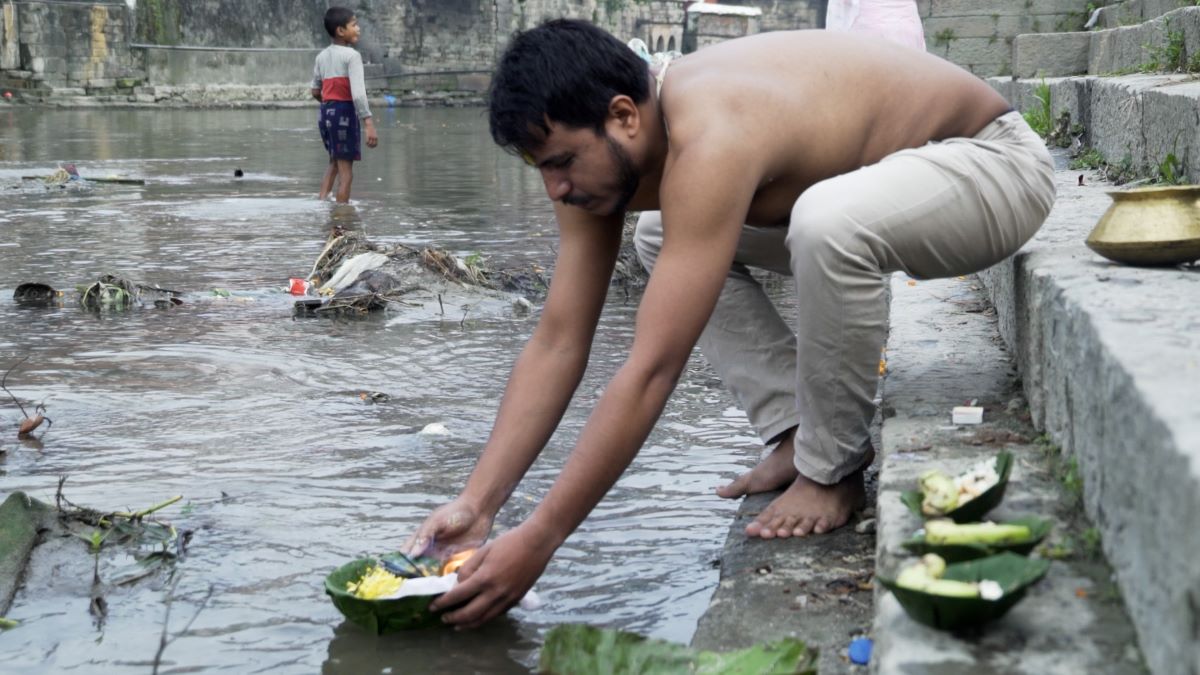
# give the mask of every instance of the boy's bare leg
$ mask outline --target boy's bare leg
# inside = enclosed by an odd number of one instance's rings
[[[334,182],[338,172],[336,160],[331,158],[324,173],[320,186],[318,199],[324,201],[333,189]]]
[[[336,201],[339,203],[348,203],[350,198],[352,179],[352,166],[353,162],[350,160],[337,159],[337,174],[339,182]]]
[[[787,433],[776,447],[753,469],[717,491],[719,496],[732,499],[756,493],[773,491],[787,486],[785,492],[778,497],[747,526],[746,532],[749,536],[767,539],[806,535],[810,533],[824,533],[842,526],[848,521],[850,514],[862,507],[865,501],[863,482],[863,470],[856,471],[838,483],[828,486],[817,483],[799,474],[794,464],[794,444],[795,428]],[[863,469],[871,463],[869,458]]]

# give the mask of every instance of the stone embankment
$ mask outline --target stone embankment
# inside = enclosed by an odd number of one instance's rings
[[[1013,479],[997,517],[1040,514],[1057,522],[1040,555],[1054,560],[1049,573],[1007,617],[975,633],[951,634],[929,630],[906,617],[890,593],[878,590],[868,627],[875,647],[870,669],[878,673],[1152,673],[1190,675],[1200,672],[1200,576],[1193,561],[1200,557],[1200,531],[1190,525],[1200,510],[1200,315],[1193,307],[1200,296],[1200,267],[1137,268],[1108,262],[1084,246],[1085,238],[1110,203],[1104,178],[1144,184],[1200,182],[1200,9],[1190,0],[1131,0],[1101,8],[1090,31],[1018,36],[1012,43],[1013,75],[988,80],[1059,147],[1058,202],[1041,232],[1018,255],[968,280],[894,280],[877,507],[877,573],[893,573],[907,555],[900,545],[919,525],[897,498],[927,468],[961,469],[1004,448],[1017,456]],[[747,543],[736,525],[726,549],[721,585],[696,639],[701,646],[794,634],[838,651],[834,671],[862,671],[845,660],[845,647],[862,626],[840,626],[809,616],[787,589],[806,581],[803,575],[779,564],[769,574],[747,575],[747,550],[789,561],[834,560],[842,554],[840,540]],[[950,408],[974,400],[985,408],[984,424],[973,428],[950,424]],[[763,627],[748,637],[711,628],[717,623]],[[750,592],[748,583],[764,587],[752,603],[737,603],[734,596]],[[743,519],[762,506],[753,501],[743,507]]]

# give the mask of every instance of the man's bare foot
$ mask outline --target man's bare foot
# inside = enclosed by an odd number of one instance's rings
[[[768,539],[826,533],[845,525],[853,512],[863,507],[865,502],[865,494],[863,482],[863,470],[858,470],[835,485],[828,486],[817,483],[799,474],[790,486],[765,509],[746,528],[747,536]]]
[[[794,429],[787,433],[778,445],[750,471],[743,474],[729,484],[717,489],[718,496],[729,499],[735,499],[746,495],[776,490],[784,487],[793,482],[799,474],[794,464],[794,449],[793,442],[795,431]]]

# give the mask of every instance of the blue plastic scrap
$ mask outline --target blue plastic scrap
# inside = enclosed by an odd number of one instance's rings
[[[849,658],[852,663],[859,665],[866,665],[869,663],[873,646],[873,640],[865,637],[860,637],[852,640],[849,646]]]

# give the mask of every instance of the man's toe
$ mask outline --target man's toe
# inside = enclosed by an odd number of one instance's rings
[[[740,476],[730,483],[717,489],[718,496],[731,499],[740,497],[746,495],[750,479],[749,472]]]
[[[798,520],[797,516],[786,516],[776,529],[777,536],[781,538],[787,538],[792,536]]]

